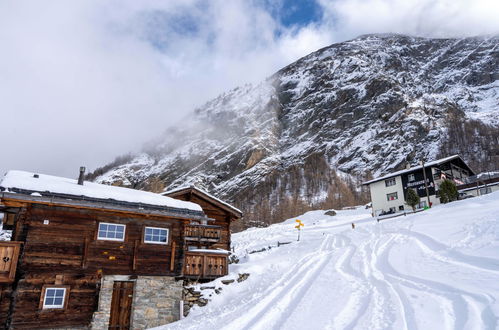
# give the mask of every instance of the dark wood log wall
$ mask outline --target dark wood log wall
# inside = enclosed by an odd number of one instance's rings
[[[182,233],[184,220],[164,218],[154,216],[144,217],[131,215],[126,217],[118,214],[39,205],[33,205],[28,211],[23,224],[17,227],[14,235],[25,239],[24,248],[19,261],[16,288],[12,304],[9,308],[11,297],[11,286],[0,286],[1,293],[0,306],[0,325],[9,324],[15,329],[24,329],[86,326],[91,322],[92,316],[97,307],[100,279],[101,275],[152,275],[177,276],[181,274],[183,241]],[[52,284],[69,285],[69,297],[67,309],[40,310],[41,295],[43,286]],[[126,224],[125,241],[105,241],[96,239],[99,222]],[[169,245],[143,243],[143,230],[145,226],[170,228]],[[173,258],[175,264],[171,268],[172,246],[176,249]],[[49,220],[49,224],[44,224],[44,220]]]
[[[0,329],[2,329],[2,324],[3,326],[6,322],[9,314],[10,303],[12,292],[12,286],[10,285],[4,284],[0,284]]]

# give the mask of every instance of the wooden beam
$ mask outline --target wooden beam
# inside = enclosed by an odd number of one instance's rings
[[[132,266],[132,270],[134,270],[134,272],[137,268],[137,256],[138,252],[139,240],[135,240],[134,245],[133,255]]]
[[[82,264],[82,268],[85,269],[87,268],[87,262],[89,246],[89,238],[87,237],[85,237],[84,244],[83,253]]]
[[[174,272],[175,258],[176,243],[177,242],[173,241],[172,246],[171,258],[170,263],[170,271]]]

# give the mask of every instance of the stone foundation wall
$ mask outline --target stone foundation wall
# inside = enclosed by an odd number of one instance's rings
[[[175,281],[174,277],[150,276],[140,276],[136,282],[134,292],[134,298],[132,314],[132,323],[133,329],[145,329],[158,326],[179,320],[180,316],[180,300],[182,299],[183,285],[183,281]]]
[[[133,280],[130,276],[104,276],[101,281],[101,288],[99,298],[98,311],[94,313],[92,324],[92,329],[108,329],[114,281],[135,281],[132,307],[131,328],[136,330],[154,327],[173,322],[180,318],[180,300],[182,299],[183,285],[182,281],[175,281],[174,277],[158,276],[139,276]]]

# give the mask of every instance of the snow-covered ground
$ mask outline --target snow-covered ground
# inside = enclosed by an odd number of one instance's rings
[[[442,205],[420,213],[377,222],[369,216],[369,211],[362,208],[338,212],[337,216],[326,216],[323,211],[311,211],[298,218],[305,224],[298,243],[294,218],[267,228],[246,230],[233,236],[236,251],[241,257],[241,263],[231,266],[229,278],[236,278],[238,273],[251,273],[250,277],[244,282],[223,285],[220,278],[207,286],[223,287],[220,296],[210,290],[203,290],[204,295],[212,301],[205,307],[194,307],[187,318],[159,328],[164,329],[499,329],[499,191],[489,195]],[[247,252],[270,246],[265,252],[249,254]],[[277,247],[277,241],[293,243]],[[351,222],[357,225],[352,230]]]

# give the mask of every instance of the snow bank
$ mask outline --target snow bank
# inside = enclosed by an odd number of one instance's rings
[[[56,193],[104,199],[110,199],[118,201],[139,203],[183,209],[202,211],[201,207],[194,203],[177,200],[172,198],[153,193],[126,188],[106,185],[85,181],[83,185],[78,185],[76,180],[72,179],[41,174],[37,174],[38,178],[35,177],[35,173],[27,172],[23,171],[11,170],[5,176],[0,185],[9,192],[13,188],[17,188],[27,190],[34,191],[43,196],[44,192]]]
[[[323,211],[313,211],[267,228],[251,229],[233,235],[232,240],[241,262],[231,266],[229,275],[205,285],[223,289],[219,296],[211,290],[203,290],[210,303],[205,307],[194,307],[187,318],[157,329],[499,329],[499,191],[488,195],[437,206],[428,211],[376,222],[365,209],[338,211],[336,216],[326,216]],[[237,273],[251,273],[245,282],[223,285],[220,280],[237,278]],[[305,224],[297,242],[296,218]],[[356,223],[356,228],[352,231],[350,223]],[[278,242],[291,242],[278,247]],[[263,252],[248,254],[259,249]]]

